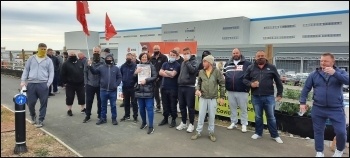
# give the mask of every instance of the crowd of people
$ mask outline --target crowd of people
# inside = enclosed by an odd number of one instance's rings
[[[148,127],[147,134],[154,134],[154,112],[162,112],[164,118],[158,123],[158,127],[166,125],[177,130],[185,130],[190,133],[194,132],[191,140],[195,140],[202,136],[204,121],[208,121],[209,140],[215,142],[217,138],[214,131],[215,127],[214,123],[217,105],[223,103],[227,93],[231,113],[230,118],[231,124],[226,128],[230,130],[238,127],[237,108],[241,109],[240,121],[242,132],[247,132],[248,118],[247,106],[248,102],[248,93],[251,92],[252,102],[255,113],[255,133],[250,137],[257,140],[263,136],[263,113],[266,113],[267,125],[271,137],[278,143],[283,143],[277,131],[276,119],[274,115],[275,101],[280,101],[282,97],[283,87],[280,77],[275,66],[269,63],[265,52],[260,50],[256,52],[254,63],[247,61],[238,48],[232,49],[232,56],[223,67],[221,71],[216,65],[214,56],[208,51],[203,51],[202,60],[199,64],[189,48],[181,49],[177,47],[170,51],[167,56],[161,52],[159,44],[153,47],[153,56],[149,52],[147,46],[142,46],[142,53],[137,57],[135,53],[126,53],[125,61],[120,68],[115,66],[114,58],[109,49],[104,49],[105,57],[101,56],[101,47],[93,47],[92,59],[87,59],[83,53],[65,52],[60,57],[60,52],[56,51],[56,55],[53,55],[53,50],[47,47],[45,43],[40,43],[36,54],[30,57],[27,61],[21,79],[21,86],[27,86],[28,105],[32,123],[41,128],[45,119],[48,97],[58,93],[57,86],[65,87],[67,111],[67,116],[73,116],[72,107],[76,94],[81,110],[85,115],[83,123],[91,121],[91,112],[95,95],[97,99],[97,125],[107,124],[107,105],[111,106],[111,121],[112,125],[118,125],[116,103],[118,86],[122,83],[123,102],[125,114],[119,121],[124,122],[131,120],[130,108],[133,112],[133,122],[138,123],[138,115],[142,116],[140,130]],[[305,101],[308,93],[313,87],[314,91],[314,104],[312,110],[313,127],[315,134],[315,148],[318,156],[323,156],[323,135],[326,119],[330,118],[335,129],[337,141],[337,149],[333,156],[341,156],[345,147],[346,135],[344,109],[341,96],[342,84],[349,85],[349,77],[348,73],[336,67],[333,54],[326,53],[321,56],[320,67],[310,74],[304,86],[300,100],[300,111],[306,111]],[[199,111],[197,127],[195,129],[195,103],[196,95],[199,99]],[[37,120],[35,106],[38,98],[40,102],[39,116]],[[178,112],[177,108],[178,102],[181,113],[181,123],[177,123]],[[146,70],[149,76],[140,77]],[[275,92],[274,87],[278,89],[275,97]]]

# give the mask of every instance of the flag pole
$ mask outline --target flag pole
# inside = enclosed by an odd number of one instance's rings
[[[88,60],[90,60],[90,56],[88,44],[88,40],[87,35],[85,35],[86,39],[87,48]]]

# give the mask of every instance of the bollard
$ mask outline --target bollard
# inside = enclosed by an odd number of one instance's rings
[[[19,94],[16,94],[13,99],[13,100],[15,104],[15,134],[16,144],[14,149],[14,153],[17,154],[23,153],[27,152],[26,139],[26,120],[25,122],[26,115],[25,110],[25,106],[27,102],[26,91],[26,86],[23,86],[22,89]]]

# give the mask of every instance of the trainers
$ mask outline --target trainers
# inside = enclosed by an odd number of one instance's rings
[[[29,122],[33,125],[37,123],[36,120],[36,114],[35,116],[31,116],[31,122]]]
[[[166,124],[168,124],[168,120],[167,119],[163,119],[158,125],[158,126],[162,126]]]
[[[90,117],[85,117],[85,120],[84,118],[83,123],[86,123],[90,121]]]
[[[192,133],[194,130],[194,125],[193,124],[189,124],[188,129],[187,127],[187,132],[190,133]]]
[[[105,119],[99,119],[97,123],[95,124],[98,125],[103,124],[107,122]]]
[[[123,122],[121,121],[127,121],[125,120],[130,121],[130,117],[125,117],[125,116],[119,121]]]
[[[149,128],[147,132],[147,134],[151,134],[154,133],[154,128],[150,127]]]
[[[213,133],[210,133],[209,135],[209,139],[214,142],[216,141],[216,138]]]
[[[200,133],[196,132],[197,133],[190,138],[193,140],[199,139],[198,138],[202,135]]]
[[[262,137],[257,134],[255,134],[250,137],[253,139],[258,139]]]
[[[67,112],[68,116],[73,116],[72,111],[73,110],[68,110]]]
[[[55,96],[55,94],[51,93],[49,93],[49,96]]]
[[[240,130],[244,133],[247,132],[247,126],[246,125],[242,125],[242,129]]]
[[[324,153],[322,152],[317,152],[315,157],[324,157]]]
[[[276,142],[282,144],[283,142],[280,137],[275,137],[277,138],[273,138]]]
[[[118,124],[117,120],[112,120],[112,124],[114,125],[118,125]]]
[[[231,123],[231,125],[227,127],[227,129],[232,130],[233,128],[237,128],[237,125],[235,123]]]
[[[156,108],[155,112],[160,113],[161,113],[161,112],[160,108]]]
[[[179,124],[176,128],[178,130],[182,130],[188,127],[186,126],[188,125],[184,124],[181,120],[180,126]]]
[[[38,128],[41,128],[43,125],[43,121],[39,121],[35,126]]]
[[[176,126],[176,120],[172,120],[169,126],[169,128],[172,128]]]
[[[138,121],[137,117],[134,117],[133,122],[135,123],[139,122]]]
[[[142,124],[140,128],[141,129],[145,129],[147,126],[146,122],[145,124]]]
[[[340,151],[336,149],[333,156],[331,157],[342,157],[343,153],[343,151]]]
[[[80,111],[82,112],[80,113],[85,114],[86,108],[85,108]]]

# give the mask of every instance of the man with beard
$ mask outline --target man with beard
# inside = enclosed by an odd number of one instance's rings
[[[274,115],[275,105],[275,100],[280,101],[282,96],[283,90],[283,86],[276,68],[274,65],[268,63],[265,52],[259,49],[256,54],[255,59],[255,63],[249,66],[246,71],[243,81],[245,85],[251,87],[251,98],[255,113],[255,134],[250,138],[254,139],[258,139],[262,137],[264,127],[263,120],[263,112],[264,110],[267,118],[267,123],[270,134],[273,139],[278,143],[284,143],[279,136],[277,129],[276,120]],[[277,88],[277,92],[276,99],[274,96],[274,81]]]
[[[95,94],[96,94],[97,100],[97,118],[100,119],[101,113],[101,107],[100,88],[100,75],[91,73],[88,68],[88,67],[87,63],[84,68],[84,80],[85,84],[86,102],[86,110],[85,112],[86,116],[84,120],[83,119],[83,123],[90,121],[91,112]],[[100,56],[101,50],[99,47],[94,47],[93,50],[93,55],[92,62],[91,66],[95,68],[99,66],[104,64],[104,60],[102,60]]]
[[[238,121],[237,116],[237,107],[239,106],[241,113],[240,118],[242,126],[242,132],[247,132],[248,118],[247,108],[248,102],[248,94],[250,90],[250,87],[245,85],[243,82],[243,78],[242,77],[247,69],[247,67],[252,63],[248,61],[247,61],[238,48],[234,48],[232,52],[232,58],[225,64],[223,72],[225,77],[225,85],[228,95],[229,104],[231,112],[231,116],[230,117],[231,121],[231,125],[226,129],[232,129],[236,127]]]
[[[151,63],[155,66],[157,74],[157,78],[155,84],[154,91],[154,95],[156,102],[156,112],[160,113],[161,111],[160,97],[159,92],[162,80],[163,77],[159,75],[159,72],[163,64],[164,63],[168,61],[168,60],[167,56],[166,56],[160,52],[160,47],[159,45],[155,45],[153,48],[154,53],[151,59]]]

